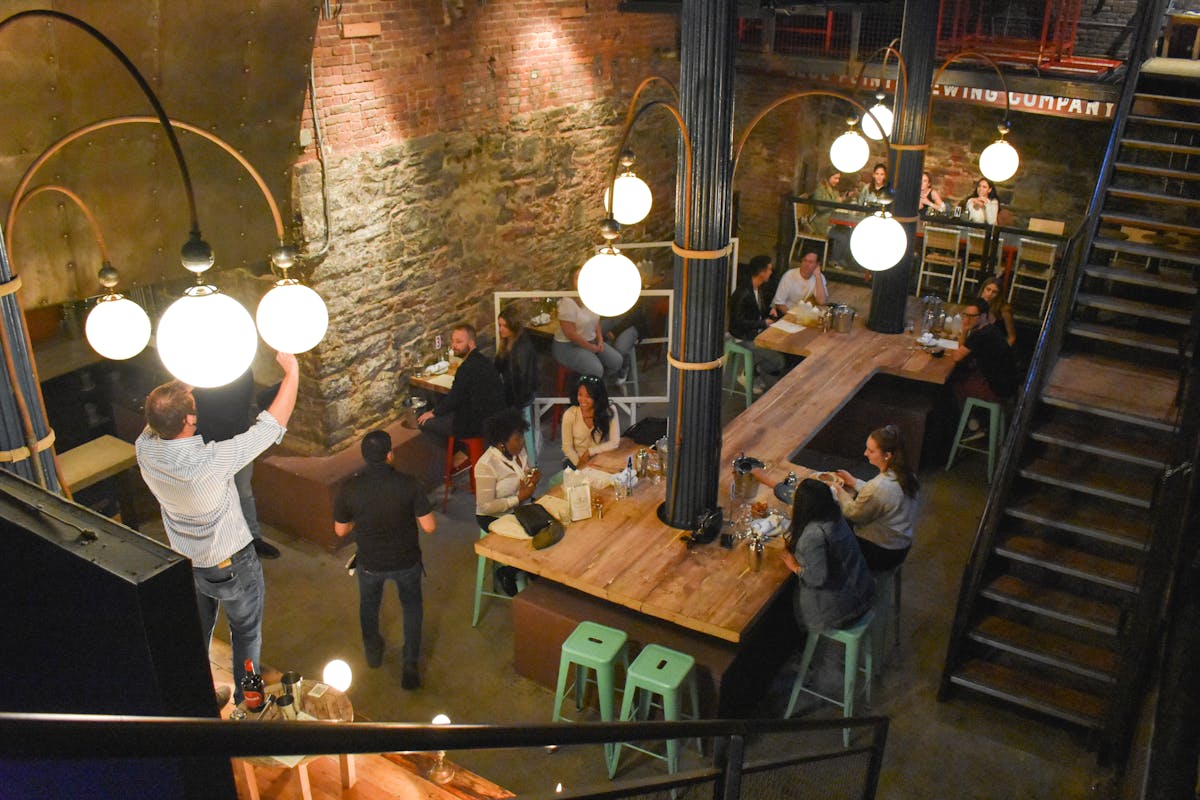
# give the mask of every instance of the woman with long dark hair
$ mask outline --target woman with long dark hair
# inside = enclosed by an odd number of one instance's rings
[[[787,567],[799,577],[794,598],[794,613],[799,624],[805,630],[817,632],[848,627],[871,608],[875,590],[874,582],[865,559],[828,486],[810,477],[799,484],[794,495],[791,525],[782,557]]]
[[[510,306],[500,311],[497,321],[498,335],[496,346],[495,366],[503,381],[506,407],[522,409],[532,403],[538,386],[537,356],[533,343],[526,333],[516,309]]]
[[[864,454],[870,464],[879,470],[879,474],[863,484],[846,470],[839,470],[837,474],[843,485],[835,487],[838,502],[845,517],[852,524],[868,566],[875,572],[890,570],[904,561],[911,547],[919,482],[908,462],[901,432],[897,426],[890,424],[869,433]]]
[[[977,223],[985,223],[989,225],[996,225],[998,219],[999,203],[994,186],[988,179],[982,177],[976,182],[974,194],[964,199],[961,204],[965,216],[969,221]]]
[[[980,287],[979,297],[987,302],[989,307],[988,318],[983,324],[994,324],[998,325],[1010,347],[1015,347],[1016,333],[1015,322],[1011,305],[1004,299],[1001,278],[993,275],[984,280]]]
[[[620,437],[617,416],[608,396],[607,390],[602,380],[594,376],[584,375],[580,377],[578,388],[570,406],[563,415],[561,423],[563,453],[568,465],[577,469],[584,468],[594,455],[615,449],[619,444]]]

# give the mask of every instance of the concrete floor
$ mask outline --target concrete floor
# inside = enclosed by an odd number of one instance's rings
[[[966,695],[938,703],[936,692],[961,576],[986,492],[984,458],[972,455],[949,473],[936,468],[922,473],[922,502],[914,547],[905,565],[901,643],[874,689],[873,713],[888,715],[891,721],[879,798],[1077,798],[1113,796],[1116,781],[1111,771],[1099,768],[1081,733]],[[516,675],[513,669],[511,613],[506,602],[488,602],[478,628],[470,626],[475,571],[473,497],[461,489],[452,496],[447,515],[438,514],[438,532],[422,541],[426,570],[421,690],[400,690],[402,623],[396,594],[385,595],[380,624],[388,643],[384,666],[373,670],[366,667],[357,622],[357,585],[342,569],[351,547],[331,555],[306,542],[268,528],[267,535],[283,552],[281,559],[263,562],[268,587],[263,656],[265,663],[313,676],[333,657],[347,660],[355,672],[350,694],[358,713],[375,721],[427,722],[440,712],[461,723],[513,723],[549,721],[553,692]],[[574,787],[605,782],[602,758],[597,748],[513,756],[509,751],[459,753],[452,759],[516,792],[550,791],[557,780]],[[792,676],[778,676],[758,712],[762,717],[781,715]],[[551,474],[562,455],[553,442],[542,449],[542,472]],[[814,703],[807,714],[830,716],[841,711]],[[656,767],[631,760],[626,774]],[[143,526],[147,534],[162,537],[160,522]],[[642,391],[663,391],[647,375]],[[739,410],[730,397],[726,417]],[[663,410],[647,407],[643,415],[663,414]],[[216,635],[229,636],[221,620]],[[832,667],[841,654],[821,661]]]

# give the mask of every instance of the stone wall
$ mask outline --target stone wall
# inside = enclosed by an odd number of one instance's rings
[[[410,373],[425,363],[437,333],[448,339],[453,325],[462,319],[479,327],[483,346],[492,344],[492,292],[562,288],[564,273],[589,257],[603,214],[601,196],[628,100],[640,79],[652,73],[676,78],[674,21],[669,17],[616,14],[616,1],[461,4],[443,4],[344,2],[338,25],[322,23],[314,53],[318,107],[325,137],[330,230],[328,254],[309,265],[311,285],[329,302],[330,328],[326,341],[304,360],[305,381],[290,433],[316,450],[337,449],[398,416]],[[664,115],[650,115],[634,134],[640,170],[658,198],[652,217],[624,235],[628,240],[670,238],[674,171],[673,123]],[[308,157],[294,169],[293,202],[308,242],[325,238],[320,164]],[[342,41],[339,26],[380,21],[380,36]]]

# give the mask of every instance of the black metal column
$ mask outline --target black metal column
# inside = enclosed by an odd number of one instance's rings
[[[736,0],[683,0],[681,16],[681,52],[680,109],[691,138],[694,153],[689,175],[680,157],[676,193],[676,241],[688,250],[715,251],[728,246],[731,234],[733,113]],[[721,447],[721,369],[682,369],[671,366],[669,380],[671,453],[668,467],[666,501],[659,515],[674,527],[690,528],[699,514],[717,505]],[[724,316],[729,276],[729,258],[686,258],[675,255],[672,359],[685,364],[701,364],[719,359],[723,351]]]
[[[900,51],[906,65],[908,79],[902,106],[897,108],[890,170],[896,195],[890,212],[904,224],[910,245],[916,241],[916,218],[919,206],[919,193],[925,152],[926,132],[931,99],[939,6],[937,0],[907,0],[903,22]],[[903,332],[912,259],[911,245],[895,268],[873,274],[871,307],[867,324],[870,329],[883,333]]]

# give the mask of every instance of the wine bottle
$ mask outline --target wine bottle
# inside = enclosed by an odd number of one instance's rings
[[[264,704],[264,683],[261,675],[255,672],[252,660],[246,658],[244,666],[245,673],[241,680],[241,686],[244,704],[247,710],[256,711],[262,711]]]

